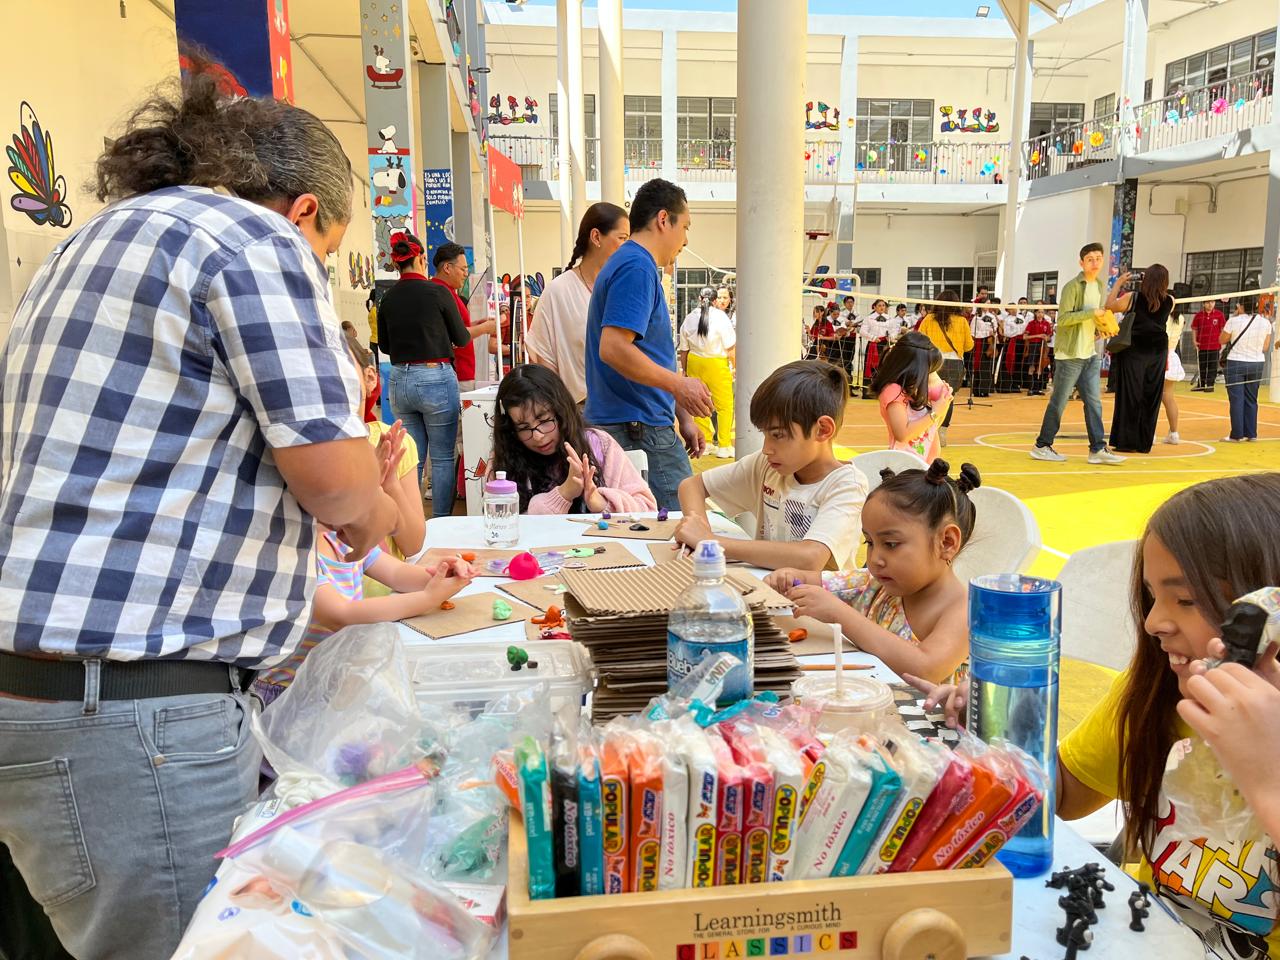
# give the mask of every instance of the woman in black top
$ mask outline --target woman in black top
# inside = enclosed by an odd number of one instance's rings
[[[1155,437],[1168,359],[1168,338],[1166,323],[1174,305],[1168,293],[1169,281],[1168,271],[1163,265],[1154,264],[1145,271],[1139,291],[1122,294],[1114,303],[1114,308],[1132,314],[1131,345],[1111,357],[1111,382],[1115,387],[1115,402],[1110,439],[1111,447],[1119,453],[1149,453]]]
[[[456,464],[454,455],[460,411],[459,385],[453,366],[454,349],[471,342],[450,290],[427,279],[423,244],[408,232],[391,235],[391,257],[400,272],[400,279],[380,300],[377,317],[379,344],[391,363],[389,394],[391,408],[417,446],[419,460],[418,477],[421,486],[424,457],[430,456],[433,517],[452,515],[456,485]]]

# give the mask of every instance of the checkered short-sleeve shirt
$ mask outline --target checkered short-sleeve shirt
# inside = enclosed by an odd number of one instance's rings
[[[214,660],[254,667],[281,661],[297,645],[306,626],[315,577],[313,520],[286,488],[270,449],[365,436],[355,375],[342,343],[324,268],[294,225],[263,207],[205,189],[184,187],[157,191],[108,207],[53,251],[18,306],[0,367],[0,650],[116,659],[183,658]]]

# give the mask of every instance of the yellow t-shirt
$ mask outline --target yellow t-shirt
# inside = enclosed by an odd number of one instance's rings
[[[1133,871],[1139,880],[1149,884],[1173,910],[1224,958],[1280,958],[1280,932],[1274,930],[1277,915],[1275,877],[1280,874],[1276,850],[1265,842],[1239,844],[1213,838],[1161,841],[1161,832],[1175,822],[1175,810],[1162,794],[1159,807],[1164,825],[1156,834],[1156,870],[1144,859]],[[1119,757],[1118,710],[1128,674],[1122,672],[1113,682],[1110,691],[1059,745],[1058,756],[1063,766],[1086,786],[1114,800],[1118,793]],[[1176,729],[1179,737],[1190,737],[1192,733],[1179,716]]]
[[[377,309],[376,306],[369,309],[368,314],[368,321],[370,333],[369,336],[369,343],[372,345],[378,345],[377,320]]]

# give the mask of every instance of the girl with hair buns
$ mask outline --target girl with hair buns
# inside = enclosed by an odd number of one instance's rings
[[[892,671],[938,681],[950,676],[968,657],[967,587],[953,574],[952,563],[971,537],[976,519],[975,507],[967,494],[981,484],[980,472],[970,463],[963,464],[958,478],[950,478],[948,462],[936,458],[927,470],[882,471],[883,482],[868,497],[860,517],[867,550],[866,568],[828,572],[778,569],[766,581],[793,601],[796,613],[839,625],[845,635],[860,649],[879,657]]]
[[[585,335],[587,314],[595,280],[607,261],[630,236],[630,222],[626,210],[609,202],[598,202],[588,208],[582,219],[571,258],[564,271],[548,283],[539,300],[537,316],[530,329],[527,344],[535,362],[551,370],[561,378],[576,403],[582,404],[586,397],[585,362]]]

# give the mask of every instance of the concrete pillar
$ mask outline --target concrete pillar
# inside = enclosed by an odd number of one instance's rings
[[[678,32],[673,28],[663,29],[661,57],[661,110],[662,148],[661,168],[662,178],[676,181],[677,156],[678,36]]]
[[[803,103],[807,31],[807,19],[777,0],[740,0],[738,7],[738,63],[769,65],[769,69],[738,69],[737,74],[737,248],[738,334],[736,393],[737,456],[761,449],[761,434],[750,425],[749,410],[752,393],[779,364],[798,358],[800,345],[797,328],[803,309],[801,296],[804,199],[804,130],[796,106]]]
[[[856,178],[857,152],[857,130],[848,121],[856,117],[859,40],[858,35],[848,34],[843,40],[840,74],[839,100],[844,112],[843,123],[839,131],[840,153],[837,166],[839,184],[852,183]],[[838,221],[834,226],[838,240],[835,248],[836,272],[848,273],[854,266],[854,225],[856,221],[855,199],[856,188],[838,187],[839,206]]]
[[[600,140],[598,156],[602,200],[621,205],[625,197],[624,164],[624,112],[622,0],[598,0],[598,38],[599,90],[596,113]]]
[[[583,70],[582,0],[567,0],[567,44],[568,62],[567,87],[569,134],[569,151],[571,186],[571,219],[575,233],[588,207],[586,187],[586,159]]]
[[[1031,72],[1031,51],[1029,37],[1029,0],[1014,0],[1004,8],[1010,16],[1010,26],[1015,30],[1014,93],[1011,108],[1012,128],[1005,172],[1007,193],[1002,238],[999,245],[996,286],[998,294],[1005,300],[1016,300],[1018,284],[1014,276],[1016,231],[1018,218],[1019,187],[1022,174],[1022,157],[1028,113],[1029,87]]]
[[[418,91],[418,149],[422,171],[421,191],[418,196],[419,219],[423,226],[422,239],[426,248],[426,258],[429,266],[436,249],[449,241],[455,215],[450,107],[449,65],[417,62],[415,66]]]
[[[558,190],[560,211],[561,261],[568,262],[576,236],[577,222],[572,220],[572,189],[569,162],[569,81],[568,0],[557,0],[556,7],[557,42],[557,141],[556,146]]]
[[[1260,284],[1261,288],[1275,286],[1280,279],[1280,150],[1272,149],[1269,154],[1268,180]],[[1272,402],[1280,402],[1280,369],[1276,363],[1276,352],[1268,351],[1263,380],[1270,385],[1269,397]],[[1273,320],[1277,319],[1277,310],[1273,315]],[[1280,304],[1280,296],[1275,299]]]
[[[1117,147],[1121,157],[1136,153],[1137,139],[1135,132],[1135,107],[1142,102],[1146,76],[1148,32],[1148,0],[1125,0],[1125,14],[1120,87],[1118,101],[1120,132]]]
[[[465,133],[452,133],[450,138],[452,142],[451,161],[454,204],[453,219],[453,237],[455,242],[468,247],[474,247],[477,232],[475,228],[475,207],[473,203],[473,195],[472,156],[469,136]]]

